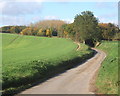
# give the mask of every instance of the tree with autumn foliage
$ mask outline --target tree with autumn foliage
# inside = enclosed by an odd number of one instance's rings
[[[9,29],[10,33],[16,33],[17,30],[16,29],[14,25],[13,27],[12,27]]]
[[[110,40],[114,39],[115,35],[119,32],[119,28],[115,25],[111,23],[100,23],[99,25],[101,29],[102,37],[102,39],[106,40]]]
[[[73,23],[71,24],[65,24],[61,26],[61,34],[63,37],[72,38],[70,39],[74,40],[75,34],[74,28],[73,27]]]
[[[61,31],[61,26],[67,23],[61,20],[42,20],[44,21],[40,21],[36,23],[31,25],[31,26],[36,27],[39,29],[41,29],[42,27],[42,29],[47,31],[48,27],[50,29],[51,33],[53,36],[58,36],[56,35],[60,36],[58,35],[62,33],[61,32],[60,29]]]
[[[20,32],[20,34],[27,35],[32,35],[32,28],[28,27],[24,29]]]
[[[41,30],[40,28],[37,34],[37,36],[46,36],[46,32],[41,28]]]
[[[51,37],[52,35],[51,30],[49,29],[46,30],[46,35],[47,37]]]
[[[4,26],[0,28],[3,33],[15,33],[19,34],[22,30],[26,28],[26,26]]]

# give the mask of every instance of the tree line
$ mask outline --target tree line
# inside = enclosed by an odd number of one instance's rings
[[[120,30],[118,26],[114,24],[110,23],[99,23],[99,19],[94,16],[93,12],[89,11],[84,11],[80,13],[82,14],[77,14],[74,19],[74,22],[70,24],[68,24],[65,22],[61,20],[48,20],[38,21],[37,23],[31,24],[28,26],[7,26],[1,27],[2,32],[5,33],[15,33],[23,35],[29,35],[40,36],[44,36],[48,37],[57,36],[63,38],[70,38],[75,41],[85,43],[91,46],[93,46],[98,42],[102,40],[120,40]]]
[[[110,40],[108,41],[116,40],[120,40],[120,30],[118,26],[114,24],[110,23],[99,23],[99,22],[98,18],[95,17],[93,13],[94,12],[88,11],[83,11],[85,12],[81,12],[81,14],[77,14],[74,19],[74,22],[71,24],[64,24],[62,27],[62,29],[65,31],[61,31],[62,36],[71,38],[72,39],[77,42],[80,42],[85,43],[91,46],[95,46],[96,44],[102,40]]]
[[[50,37],[55,36],[59,36],[57,35],[61,32],[58,32],[61,30],[61,26],[67,23],[61,20],[42,20],[44,21],[40,21],[36,23],[32,24],[31,24],[28,26],[4,26],[0,28],[1,32],[4,33],[15,33],[23,35],[27,35],[42,36]]]

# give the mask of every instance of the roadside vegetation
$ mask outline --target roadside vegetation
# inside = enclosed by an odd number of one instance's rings
[[[118,88],[119,84],[118,77],[118,41],[103,41],[100,45],[100,46],[96,48],[103,50],[105,53],[106,51],[107,56],[105,60],[103,62],[99,71],[99,72],[97,79],[96,84],[98,91],[97,89],[97,93],[106,94],[118,94]]]
[[[3,79],[2,85],[3,83],[3,93],[12,93],[12,94],[17,91],[14,91],[21,88],[23,88],[28,85],[30,86],[33,82],[42,80],[42,79],[46,78],[51,77],[51,76],[64,71],[75,66],[79,63],[82,62],[91,57],[94,55],[94,51],[90,50],[89,47],[84,44],[81,44],[81,48],[77,51],[76,50],[78,45],[74,43],[73,42],[73,41],[69,39],[59,38],[50,38],[34,36],[26,36],[14,34],[7,34],[3,33],[2,35],[3,42],[3,63],[2,67]]]

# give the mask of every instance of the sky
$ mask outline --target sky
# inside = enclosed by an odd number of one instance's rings
[[[116,24],[118,24],[118,2],[98,2],[94,1],[90,2],[72,1],[70,2],[61,0],[63,1],[52,1],[52,2],[36,0],[32,1],[26,0],[28,1],[22,0],[0,0],[0,26],[11,25],[29,25],[29,24],[37,22],[43,20],[63,20],[67,22],[67,23],[71,23],[74,22],[74,17],[75,19],[76,14],[81,14],[81,12],[86,11],[92,11],[96,18],[97,17],[100,20],[98,21],[104,23],[108,23],[110,22]]]

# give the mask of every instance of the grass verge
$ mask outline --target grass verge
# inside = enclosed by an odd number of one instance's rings
[[[103,50],[105,53],[106,51],[107,56],[105,60],[103,62],[99,71],[99,72],[96,82],[96,86],[98,90],[97,89],[97,93],[104,94],[118,94],[118,88],[119,84],[118,77],[118,42],[116,41],[103,41],[99,47],[96,48]]]

